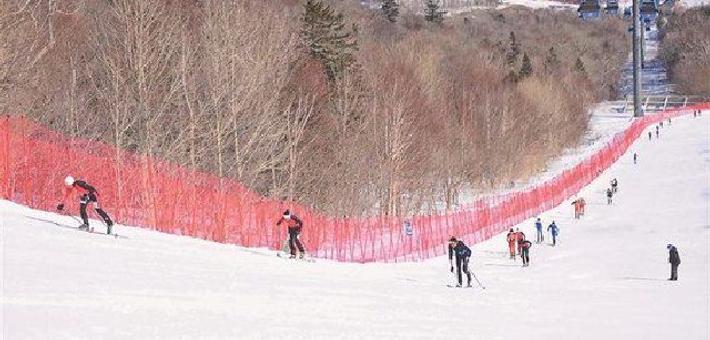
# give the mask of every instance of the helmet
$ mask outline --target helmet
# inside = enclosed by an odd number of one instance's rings
[[[73,177],[71,176],[67,176],[66,178],[65,176],[64,182],[66,186],[71,186],[73,185],[75,181]]]

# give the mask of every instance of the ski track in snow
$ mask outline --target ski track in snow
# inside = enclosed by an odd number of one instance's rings
[[[266,249],[249,249],[118,225],[116,229],[127,240],[72,230],[76,222],[65,216],[33,210],[0,200],[0,239],[2,250],[2,339],[235,339],[494,339],[708,339],[708,266],[710,182],[710,111],[701,118],[680,117],[662,129],[660,139],[639,138],[627,154],[580,193],[588,202],[587,215],[574,221],[569,200],[541,216],[546,227],[554,218],[561,230],[559,247],[533,244],[530,268],[520,268],[521,262],[507,259],[504,234],[472,247],[472,269],[487,289],[457,289],[445,287],[453,282],[446,257],[440,257],[418,263],[382,264],[351,264],[319,260],[315,263],[284,261]],[[668,282],[667,242],[677,244],[682,261],[677,282]],[[619,180],[619,193],[608,207],[603,192],[613,176]],[[530,238],[534,237],[532,218],[519,226]],[[639,153],[640,163],[632,164],[632,150]]]

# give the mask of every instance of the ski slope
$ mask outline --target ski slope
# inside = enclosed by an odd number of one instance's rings
[[[473,247],[472,270],[487,288],[446,288],[453,282],[446,257],[418,263],[388,264],[349,264],[320,260],[313,264],[280,259],[268,250],[243,248],[123,226],[115,227],[122,238],[73,230],[78,223],[69,217],[33,210],[0,200],[0,240],[2,247],[2,339],[453,339],[708,339],[709,262],[710,206],[710,112],[700,118],[682,117],[661,129],[661,138],[649,141],[643,135],[624,157],[579,194],[588,201],[586,217],[574,221],[569,201],[541,216],[546,226],[554,218],[561,230],[559,246],[532,245],[530,268],[520,268],[521,261],[508,260],[503,234]],[[666,281],[670,271],[665,244],[677,244],[682,261],[677,282]],[[619,180],[619,192],[611,206],[607,205],[603,192],[613,176]],[[531,219],[520,226],[529,238],[535,238]],[[639,164],[633,165],[631,153],[639,153]]]

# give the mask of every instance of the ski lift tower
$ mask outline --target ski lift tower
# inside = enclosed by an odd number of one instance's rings
[[[643,117],[643,111],[641,105],[640,93],[641,89],[641,31],[640,4],[641,0],[633,0],[633,79],[633,93],[634,113],[634,117]]]

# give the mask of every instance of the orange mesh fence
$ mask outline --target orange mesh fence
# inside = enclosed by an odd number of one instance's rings
[[[330,217],[298,204],[267,199],[249,190],[238,182],[191,170],[150,157],[129,152],[102,143],[67,137],[21,117],[0,117],[0,197],[37,209],[52,211],[62,197],[63,179],[68,173],[85,180],[97,188],[102,206],[118,223],[139,226],[163,232],[252,247],[279,248],[286,235],[284,228],[275,225],[283,210],[289,209],[301,217],[305,226],[301,238],[308,252],[313,256],[351,262],[394,261],[415,261],[445,254],[447,238],[455,234],[472,244],[488,239],[511,226],[560,204],[588,184],[618,159],[648,126],[663,120],[710,107],[710,102],[699,106],[667,111],[635,120],[628,128],[618,133],[603,147],[580,163],[549,180],[522,191],[482,198],[454,212],[408,218],[382,216],[367,218],[340,218]],[[68,204],[71,213],[78,213],[78,204]]]

